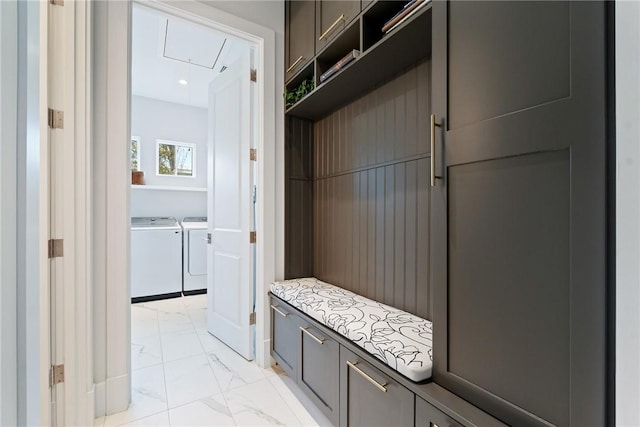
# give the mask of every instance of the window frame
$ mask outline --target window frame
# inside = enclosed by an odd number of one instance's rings
[[[130,152],[129,164],[130,170],[133,171],[142,171],[141,154],[141,137],[137,136],[131,136],[130,141],[129,154]],[[131,154],[132,151],[133,141],[136,141],[137,145],[137,158],[134,160],[137,160],[137,169],[133,169],[133,165],[132,164],[134,159],[133,158]]]
[[[155,170],[156,176],[163,177],[188,178],[196,178],[196,152],[197,146],[193,143],[160,139],[156,139],[156,148],[155,152],[156,166]],[[160,173],[160,166],[159,149],[161,144],[164,145],[172,145],[176,147],[181,146],[190,148],[192,153],[192,175],[179,175],[176,167],[175,174],[172,175]]]

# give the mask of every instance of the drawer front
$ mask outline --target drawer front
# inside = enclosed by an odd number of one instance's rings
[[[330,339],[320,331],[305,322],[301,322],[299,329],[301,346],[299,364],[298,381],[299,385],[333,423],[337,425],[339,421],[339,373],[340,347],[338,343]]]
[[[286,80],[295,75],[307,63],[313,58],[315,45],[314,33],[315,21],[315,5],[314,1],[304,0],[292,0],[287,3],[287,45]]]
[[[360,12],[360,0],[321,0],[316,2],[316,51],[318,52],[325,46],[349,24]]]
[[[452,419],[427,402],[420,398],[416,397],[416,406],[415,427],[462,427],[463,425]]]
[[[271,298],[271,318],[272,330],[271,349],[272,355],[291,378],[296,379],[297,372],[299,332],[298,325],[299,322],[297,317],[293,312],[291,308],[280,302],[276,298]]]
[[[414,423],[415,403],[415,395],[411,392],[345,348],[341,347],[340,369],[341,397],[340,427],[346,427],[365,426],[369,427],[380,426],[413,427]]]

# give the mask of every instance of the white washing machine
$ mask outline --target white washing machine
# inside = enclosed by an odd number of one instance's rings
[[[182,230],[176,219],[172,217],[133,217],[131,221],[131,294],[133,302],[174,297],[180,296],[182,289]]]
[[[183,230],[183,291],[184,295],[202,293],[206,293],[207,285],[207,217],[185,217],[181,223]]]

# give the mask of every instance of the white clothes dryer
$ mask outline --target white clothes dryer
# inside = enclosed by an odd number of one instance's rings
[[[183,231],[183,294],[187,295],[191,294],[206,293],[207,285],[207,217],[185,217],[181,223]]]
[[[132,302],[136,302],[181,296],[182,287],[182,230],[176,219],[172,217],[132,217],[131,222],[131,291]]]

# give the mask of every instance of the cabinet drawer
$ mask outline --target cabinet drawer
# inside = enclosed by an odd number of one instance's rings
[[[413,427],[414,423],[415,395],[395,381],[342,346],[340,352],[340,392],[341,396],[340,427],[368,426],[366,427],[380,426]]]
[[[271,297],[271,322],[272,326],[271,335],[271,354],[293,380],[297,379],[297,366],[299,350],[299,331],[298,326],[299,322],[298,318],[293,312],[291,308]]]
[[[334,425],[338,425],[339,419],[339,373],[340,347],[338,343],[329,338],[319,330],[301,320],[299,328],[301,346],[300,351],[298,378],[299,385],[331,421]]]
[[[463,425],[455,421],[424,400],[416,396],[415,419],[415,427],[463,427]]]
[[[321,0],[316,2],[316,20],[315,35],[316,51],[318,52],[332,40],[337,35],[346,28],[348,23],[352,21],[360,12],[360,0]]]

